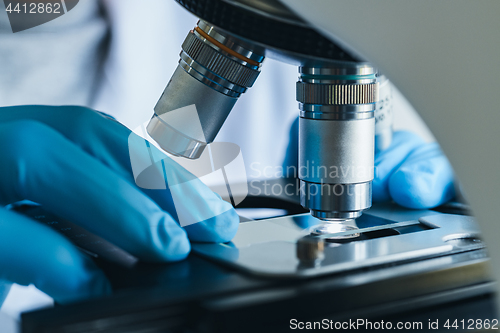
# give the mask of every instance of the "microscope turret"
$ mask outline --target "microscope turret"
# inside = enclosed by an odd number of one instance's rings
[[[192,1],[178,1],[186,8],[202,19],[194,30],[190,32],[183,43],[178,67],[155,108],[155,113],[148,127],[149,134],[164,149],[172,154],[192,158],[198,158],[207,144],[213,141],[239,96],[252,86],[259,75],[261,64],[266,56],[299,66],[300,75],[297,84],[297,99],[300,111],[299,130],[299,155],[298,176],[300,180],[301,205],[310,210],[313,216],[340,226],[339,232],[355,227],[354,219],[371,206],[371,183],[374,171],[375,108],[378,101],[378,86],[376,70],[369,64],[354,57],[335,44],[326,39],[276,1],[212,1],[201,1],[194,7]],[[195,104],[202,130],[193,125],[192,115],[174,111]],[[244,17],[244,20],[231,20],[227,17]]]

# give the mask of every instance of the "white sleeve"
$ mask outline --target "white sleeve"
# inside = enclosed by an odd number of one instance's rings
[[[55,105],[68,104],[88,106],[92,103],[96,83],[99,79],[100,69],[105,53],[108,28],[98,0],[82,1],[72,10],[54,20],[33,28],[21,32],[13,33],[10,26],[6,11],[0,11],[0,106],[27,104],[48,104]]]
[[[104,77],[94,107],[96,109],[110,114],[132,129],[149,120],[153,113],[153,109],[175,69],[178,62],[181,45],[189,30],[193,29],[198,19],[185,10],[174,1],[166,0],[150,0],[146,1],[124,0],[105,0],[104,3],[109,16],[112,34],[108,60],[104,69]]]

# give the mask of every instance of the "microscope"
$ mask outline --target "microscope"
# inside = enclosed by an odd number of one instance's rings
[[[299,104],[299,147],[298,176],[300,180],[300,203],[315,217],[325,222],[319,233],[342,232],[356,228],[355,219],[371,206],[371,185],[374,174],[375,141],[380,149],[386,148],[391,142],[391,121],[380,121],[376,127],[375,111],[379,98],[379,80],[385,80],[372,65],[349,54],[313,30],[278,1],[267,1],[231,1],[234,12],[220,13],[216,2],[178,2],[201,18],[194,30],[189,32],[183,44],[178,66],[156,106],[154,115],[147,128],[149,134],[164,150],[174,155],[194,159],[199,158],[207,145],[213,141],[228,115],[240,96],[256,82],[265,57],[275,58],[298,66],[299,79],[296,85],[296,97]],[[195,128],[190,114],[179,112],[179,109],[195,104],[202,130]],[[263,19],[258,15],[243,15],[244,11],[252,11],[268,16]],[[237,17],[250,18],[254,21],[239,21]]]
[[[119,252],[110,244],[97,240],[107,257],[90,246],[97,242],[85,231],[78,230],[77,245],[93,255],[114,286],[114,296],[23,314],[23,332],[164,332],[221,332],[290,331],[294,323],[336,323],[377,321],[423,323],[419,330],[467,328],[480,322],[484,329],[498,328],[498,311],[494,308],[496,287],[489,265],[498,270],[498,228],[495,198],[500,184],[498,154],[482,154],[479,146],[490,152],[498,151],[499,132],[490,112],[497,109],[498,66],[492,66],[500,55],[497,15],[500,5],[491,1],[487,7],[464,1],[421,2],[341,0],[176,0],[183,7],[201,19],[183,43],[178,66],[158,102],[147,129],[152,138],[168,153],[192,160],[201,159],[240,96],[256,82],[265,57],[284,61],[298,67],[297,98],[299,105],[299,198],[264,198],[255,205],[281,202],[296,209],[292,215],[251,221],[242,217],[238,232],[230,244],[192,243],[192,254],[184,261],[163,266],[134,262],[125,268],[112,258]],[[371,205],[374,152],[389,147],[392,134],[389,109],[377,109],[388,81],[367,59],[374,61],[403,92],[415,97],[409,101],[421,111],[461,176],[481,225],[481,231],[468,206],[454,203],[430,210],[409,210],[390,203]],[[379,42],[390,38],[392,49],[381,52]],[[200,126],[196,124],[188,107],[195,105]],[[475,47],[457,48],[465,40]],[[39,211],[23,212],[35,219]],[[473,127],[475,135],[463,135]],[[477,161],[484,161],[478,173]],[[48,221],[58,220],[44,213]],[[60,220],[58,226],[72,226]],[[485,43],[479,35],[489,36]],[[357,328],[369,331],[368,325]]]

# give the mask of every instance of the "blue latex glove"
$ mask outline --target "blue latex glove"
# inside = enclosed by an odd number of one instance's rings
[[[449,162],[437,143],[425,143],[418,135],[404,131],[394,132],[391,147],[375,155],[376,175],[373,182],[373,202],[387,201],[391,199],[402,206],[417,209],[426,209],[438,206],[450,200],[455,196],[454,181],[454,172]]]
[[[375,177],[373,181],[372,195],[374,202],[394,201],[404,207],[416,209],[426,209],[438,206],[450,200],[455,196],[454,183],[454,173],[450,164],[437,143],[425,143],[418,135],[405,131],[394,132],[392,144],[389,148],[375,155]],[[290,141],[284,163],[284,171],[287,166],[298,165],[298,119],[293,123],[290,133]]]
[[[1,207],[22,200],[28,200],[38,203],[53,213],[80,225],[89,231],[106,239],[144,261],[165,262],[184,259],[190,251],[190,241],[227,242],[235,235],[240,220],[231,206],[193,176],[188,186],[190,197],[185,199],[182,213],[175,209],[170,190],[147,190],[137,187],[132,173],[130,155],[143,156],[141,150],[146,142],[133,134],[129,139],[130,131],[115,121],[88,109],[79,107],[20,106],[0,109],[0,279],[25,285],[32,284],[62,303],[106,294],[111,291],[107,279],[94,263],[67,240],[49,227]],[[170,177],[186,178],[187,172],[167,157],[151,167]],[[177,221],[177,212],[196,219],[208,210],[212,210],[215,217],[181,228]],[[164,157],[160,151],[152,147],[153,155]]]

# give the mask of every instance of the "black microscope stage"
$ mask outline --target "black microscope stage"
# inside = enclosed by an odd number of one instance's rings
[[[295,198],[260,198],[250,195],[243,207],[269,207],[286,209],[292,215],[258,220],[242,219],[236,238],[229,244],[193,244],[190,256],[185,261],[168,264],[145,264],[108,243],[98,249],[88,247],[89,238],[65,234],[96,260],[114,286],[112,296],[22,314],[22,332],[218,332],[289,331],[293,322],[342,322],[361,319],[374,321],[421,322],[425,330],[430,321],[494,318],[494,284],[488,272],[489,260],[474,220],[459,209],[452,210],[453,215],[443,213],[450,205],[431,211],[408,210],[392,204],[375,205],[357,220],[360,236],[346,240],[326,240],[323,258],[313,265],[303,265],[296,257],[296,240],[308,234],[317,220],[306,213],[295,202]],[[36,206],[18,206],[17,210],[46,223],[55,220],[62,224],[67,223]],[[77,228],[73,231],[81,235],[84,231]]]

